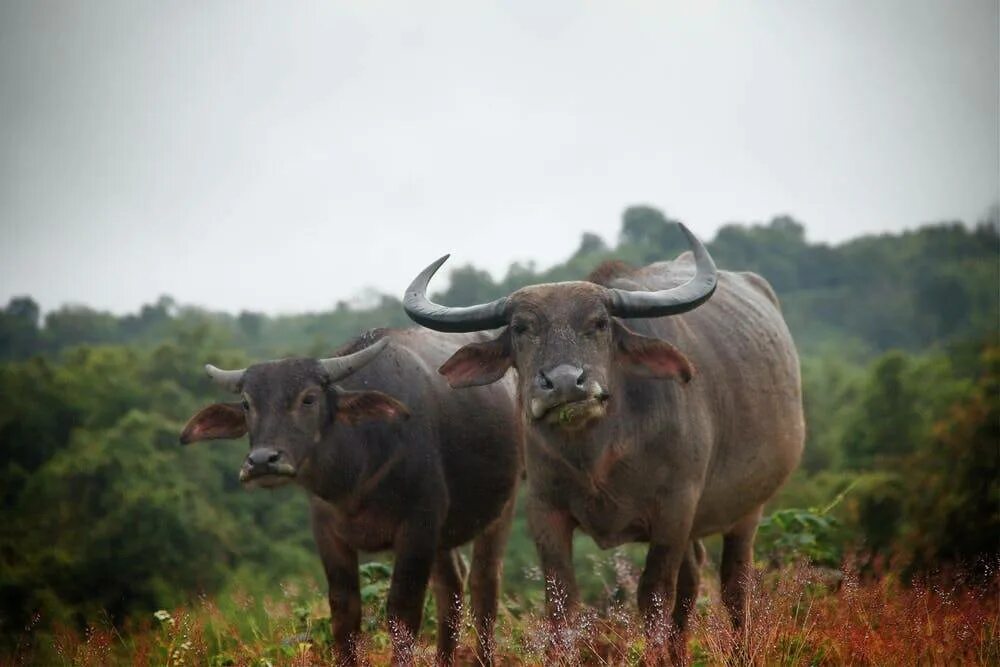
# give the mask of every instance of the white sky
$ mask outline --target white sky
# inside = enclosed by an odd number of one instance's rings
[[[222,309],[285,312],[325,308],[368,287],[399,295],[416,272],[444,252],[501,275],[512,260],[560,261],[575,249],[584,230],[614,241],[624,206],[643,202],[659,206],[707,239],[726,221],[760,221],[787,212],[806,223],[811,239],[832,241],[944,219],[977,220],[1000,195],[998,2],[908,0],[787,2],[372,2],[57,2],[0,0],[0,308],[11,295],[30,294],[47,310],[72,301],[123,313],[168,292],[180,301]]]

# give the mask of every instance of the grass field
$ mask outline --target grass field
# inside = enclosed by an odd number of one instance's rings
[[[758,573],[753,585],[749,630],[741,641],[734,638],[718,596],[717,580],[706,570],[690,633],[689,662],[694,665],[735,664],[770,665],[1000,665],[1000,615],[997,610],[1000,580],[995,576],[977,585],[963,583],[961,576],[943,576],[905,586],[892,574],[860,577],[853,573],[792,566],[776,571]],[[119,630],[98,619],[84,633],[64,628],[48,634],[25,632],[14,652],[3,659],[3,664],[51,664],[92,666],[114,664],[155,665],[330,665],[328,610],[323,590],[318,585],[286,585],[273,596],[255,597],[237,591],[214,599],[202,598],[183,608],[161,611]],[[632,600],[597,610],[590,607],[568,632],[554,638],[538,607],[507,597],[497,624],[497,664],[637,665],[646,647]],[[370,665],[387,664],[391,653],[384,618],[385,566],[377,564],[364,572],[365,634],[363,652]],[[434,665],[433,602],[428,601],[423,631],[416,652],[416,664]],[[457,663],[474,665],[475,636],[467,618]]]

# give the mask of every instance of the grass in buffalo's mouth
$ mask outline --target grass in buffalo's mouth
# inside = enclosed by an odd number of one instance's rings
[[[603,414],[607,400],[607,397],[590,397],[582,400],[559,404],[551,407],[542,417],[547,423],[555,425],[568,425],[587,421]]]
[[[749,630],[740,636],[734,634],[718,597],[717,586],[709,571],[689,627],[689,663],[696,665],[805,665],[1000,664],[1000,627],[996,576],[981,586],[946,586],[944,578],[906,586],[892,575],[863,580],[851,573],[792,566],[779,572],[758,573],[751,583]],[[64,628],[22,637],[13,653],[0,657],[0,664],[106,665],[110,664],[313,665],[330,664],[329,621],[324,593],[316,586],[306,589],[283,588],[279,595],[257,599],[238,594],[216,599],[204,598],[187,607],[160,611],[146,620],[117,629],[99,622],[81,632]],[[507,598],[497,621],[496,652],[497,664],[638,665],[647,645],[633,602],[585,612],[569,627],[555,633],[536,607],[523,608],[521,601]],[[392,652],[385,626],[383,593],[366,599],[363,651],[370,664],[388,664]],[[414,658],[417,664],[434,665],[433,603],[428,600],[424,626]],[[457,664],[475,664],[475,634],[466,612]]]

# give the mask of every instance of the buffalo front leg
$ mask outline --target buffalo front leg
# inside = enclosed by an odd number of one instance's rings
[[[556,509],[529,497],[526,510],[529,529],[537,549],[544,579],[548,617],[555,623],[566,623],[579,606],[579,595],[572,563],[572,536],[577,523],[567,511]]]
[[[528,523],[540,560],[544,580],[547,615],[551,624],[552,641],[547,651],[547,662],[552,663],[563,662],[572,648],[570,627],[578,611],[579,597],[572,560],[572,537],[576,523],[567,511],[555,509],[539,501],[532,501],[530,497],[526,508]]]
[[[455,651],[460,633],[461,615],[463,596],[463,583],[458,551],[453,550],[439,552],[435,560],[432,573],[432,586],[435,598],[437,618],[437,652],[439,664],[449,665],[453,663]]]
[[[640,578],[637,593],[639,611],[643,619],[647,640],[646,663],[670,664],[669,647],[676,641],[677,629],[673,627],[672,614],[678,601],[678,583],[682,564],[694,555],[691,546],[690,529],[693,512],[695,494],[675,495],[658,500],[662,513],[654,523],[644,569]],[[693,577],[691,571],[685,570],[684,592],[691,587]]]
[[[704,548],[700,541],[695,540],[690,543],[679,570],[676,591],[676,598],[673,610],[673,628],[671,634],[670,651],[673,662],[680,665],[687,664],[687,635],[688,623],[698,595],[700,584],[700,570],[704,560]]]
[[[661,664],[668,663],[667,646],[673,632],[667,611],[674,609],[679,571],[686,553],[686,537],[681,545],[651,544],[647,553],[646,563],[638,585],[637,598],[639,610],[643,620],[647,640],[646,659],[647,664]]]
[[[516,499],[512,497],[494,523],[474,541],[472,567],[470,574],[470,583],[473,615],[477,636],[477,658],[482,665],[491,665],[494,645],[494,625],[496,620],[503,565],[503,555],[511,527]]]
[[[395,560],[387,602],[387,611],[389,630],[393,645],[393,664],[412,664],[414,644],[418,635],[422,617],[423,605],[432,567],[436,557],[439,525],[437,521],[412,521],[403,524],[398,530],[394,542]]]
[[[358,663],[357,643],[360,636],[361,616],[361,604],[357,552],[334,534],[330,520],[324,518],[323,511],[314,507],[313,514],[313,531],[328,583],[328,595],[331,617],[333,647],[338,664],[352,665]]]

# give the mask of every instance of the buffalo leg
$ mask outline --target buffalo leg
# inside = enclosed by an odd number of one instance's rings
[[[722,558],[720,570],[722,597],[738,637],[745,630],[747,618],[747,596],[753,564],[753,544],[762,508],[757,510],[743,518],[724,535]]]
[[[647,637],[647,662],[656,663],[666,658],[667,641],[672,633],[666,612],[674,608],[679,571],[685,558],[686,539],[681,541],[684,547],[672,546],[664,544],[650,544],[644,569],[639,581],[637,594],[639,611],[643,619],[645,632]]]
[[[461,615],[463,596],[463,584],[458,552],[453,550],[439,552],[434,563],[431,582],[436,604],[437,616],[437,655],[440,664],[449,665],[453,663],[455,651],[460,633]]]
[[[703,547],[699,541],[695,540],[690,545],[679,570],[676,591],[676,599],[673,611],[673,629],[671,645],[671,655],[675,664],[687,664],[687,631],[689,618],[696,602],[700,583],[700,570],[704,553]]]
[[[482,665],[491,665],[494,645],[494,625],[496,619],[503,564],[503,555],[511,527],[516,498],[512,497],[494,523],[475,540],[470,581],[472,608],[477,636],[477,657]]]
[[[438,523],[424,520],[404,523],[399,529],[394,542],[395,560],[387,602],[387,613],[394,654],[393,660],[394,664],[412,664],[412,651],[420,628],[424,601],[433,563],[437,554]]]
[[[640,578],[637,593],[639,611],[643,619],[647,640],[647,661],[658,662],[669,662],[668,642],[676,633],[672,627],[671,616],[678,598],[678,581],[682,564],[691,556],[690,521],[693,517],[694,500],[697,496],[693,493],[688,495],[675,494],[660,501],[659,506],[671,509],[654,523],[644,569]]]
[[[357,661],[357,642],[360,636],[361,616],[361,604],[357,552],[334,534],[330,522],[321,509],[313,505],[313,532],[328,583],[328,597],[331,615],[333,646],[338,664],[354,665]]]
[[[539,555],[545,585],[547,613],[550,619],[557,623],[566,622],[576,609],[579,603],[579,595],[572,560],[572,538],[576,523],[568,512],[555,509],[539,501],[529,497],[526,509],[528,525]]]
[[[547,615],[551,626],[551,642],[547,648],[547,662],[551,664],[564,662],[565,653],[571,649],[569,627],[578,611],[579,595],[572,560],[572,538],[576,523],[567,512],[555,509],[529,497],[526,510],[529,529],[534,540],[539,557],[544,580]]]

